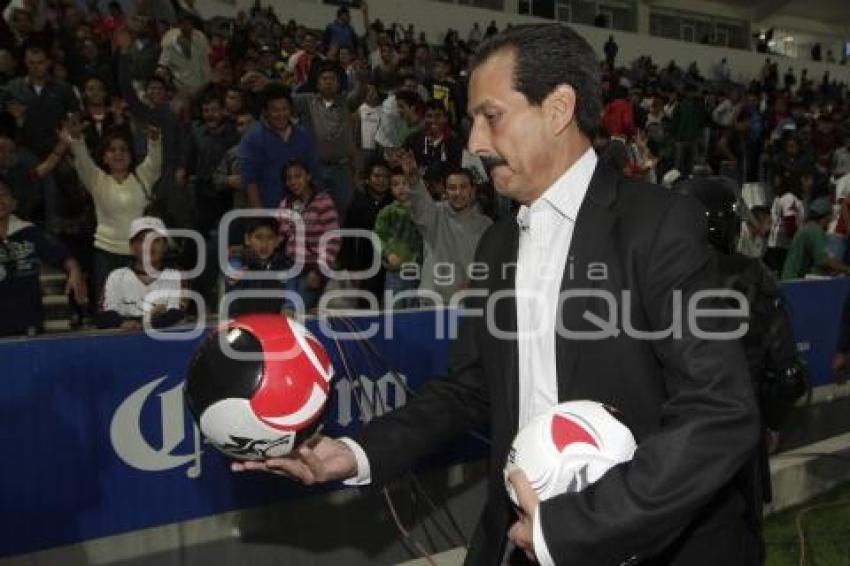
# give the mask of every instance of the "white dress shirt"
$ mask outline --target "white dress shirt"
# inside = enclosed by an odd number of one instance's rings
[[[528,206],[522,205],[516,217],[520,230],[516,272],[517,339],[519,372],[519,428],[558,403],[555,339],[558,300],[577,215],[585,196],[597,163],[596,152],[590,147],[542,196]],[[371,479],[368,460],[362,448],[352,440],[343,437],[344,442],[354,451],[358,466],[357,476],[344,482],[349,485],[367,485]],[[540,565],[554,565],[543,536],[538,507],[533,520],[533,539],[535,553]]]
[[[555,345],[559,295],[564,274],[576,219],[597,163],[597,156],[591,147],[539,198],[528,206],[523,205],[517,215],[520,231],[516,273],[517,338],[519,373],[519,428],[558,403],[556,356]],[[533,538],[535,554],[541,565],[554,565],[543,536],[538,507],[533,520]]]

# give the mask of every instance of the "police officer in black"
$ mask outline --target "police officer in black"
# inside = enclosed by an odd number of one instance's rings
[[[736,252],[738,238],[743,217],[739,212],[748,210],[739,200],[734,181],[724,177],[697,176],[678,183],[676,190],[699,200],[705,208],[708,231],[707,237],[715,252],[724,287],[741,293],[746,297],[749,307],[748,330],[742,340],[754,388],[758,398],[764,435],[758,450],[751,461],[739,474],[738,486],[744,491],[752,507],[747,511],[751,514],[753,527],[760,531],[762,506],[771,501],[770,472],[768,462],[768,454],[775,450],[778,439],[778,433],[792,406],[808,389],[806,370],[798,353],[788,313],[784,305],[782,293],[772,272],[758,259],[748,257]]]

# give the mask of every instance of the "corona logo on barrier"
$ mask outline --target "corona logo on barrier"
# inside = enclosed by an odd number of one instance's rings
[[[183,386],[180,384],[158,395],[160,405],[162,441],[158,448],[151,445],[143,434],[141,425],[142,411],[154,391],[168,376],[162,376],[142,386],[126,398],[116,410],[113,416],[110,428],[110,437],[113,448],[120,459],[133,468],[144,471],[165,471],[192,463],[185,473],[190,478],[198,478],[201,473],[201,437],[198,428],[192,424],[193,449],[190,453],[177,454],[173,452],[186,440],[186,414],[183,395]]]
[[[361,374],[357,380],[342,379],[336,382],[337,402],[337,423],[343,427],[349,426],[353,421],[353,414],[355,407],[359,414],[359,420],[365,424],[373,418],[396,409],[406,404],[406,392],[405,387],[408,379],[403,374],[390,372],[375,380]]]

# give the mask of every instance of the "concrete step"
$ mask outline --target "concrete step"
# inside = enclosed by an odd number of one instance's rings
[[[43,265],[42,270],[39,277],[44,295],[60,294],[64,293],[66,282],[66,276],[64,272],[55,268],[49,266]]]
[[[69,332],[77,329],[73,329],[69,320],[67,319],[57,319],[53,320],[45,320],[44,327],[46,333],[52,333]]]
[[[49,295],[45,295],[42,299],[42,303],[45,309],[54,309],[60,307],[67,307],[68,303],[68,297],[63,294],[51,294]]]
[[[771,457],[770,464],[773,495],[773,502],[765,508],[765,513],[769,514],[804,502],[822,493],[850,480],[850,431],[790,450]]]

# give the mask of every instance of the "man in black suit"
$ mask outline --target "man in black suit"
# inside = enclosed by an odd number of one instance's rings
[[[514,27],[483,43],[477,54],[469,84],[469,112],[473,122],[468,148],[482,158],[499,193],[522,204],[516,217],[499,220],[481,238],[476,259],[487,266],[487,278],[471,282],[466,309],[489,314],[466,317],[450,350],[449,376],[428,383],[407,406],[373,421],[352,439],[321,438],[290,458],[232,465],[234,470],[255,469],[287,474],[307,483],[334,480],[382,485],[449,440],[471,429],[487,428],[492,441],[490,489],[483,515],[467,554],[466,564],[503,564],[508,541],[539,563],[595,566],[612,564],[739,565],[756,564],[757,535],[747,515],[746,497],[734,477],[757,446],[758,415],[739,338],[740,322],[726,317],[700,318],[698,309],[722,307],[711,295],[720,284],[707,241],[705,220],[697,202],[647,184],[629,181],[598,162],[590,142],[600,114],[600,89],[597,59],[586,41],[565,26],[548,24]],[[613,468],[587,489],[539,502],[521,472],[511,475],[522,508],[515,513],[500,478],[512,440],[519,427],[554,404],[573,399],[591,399],[617,407],[639,443],[633,461]]]

